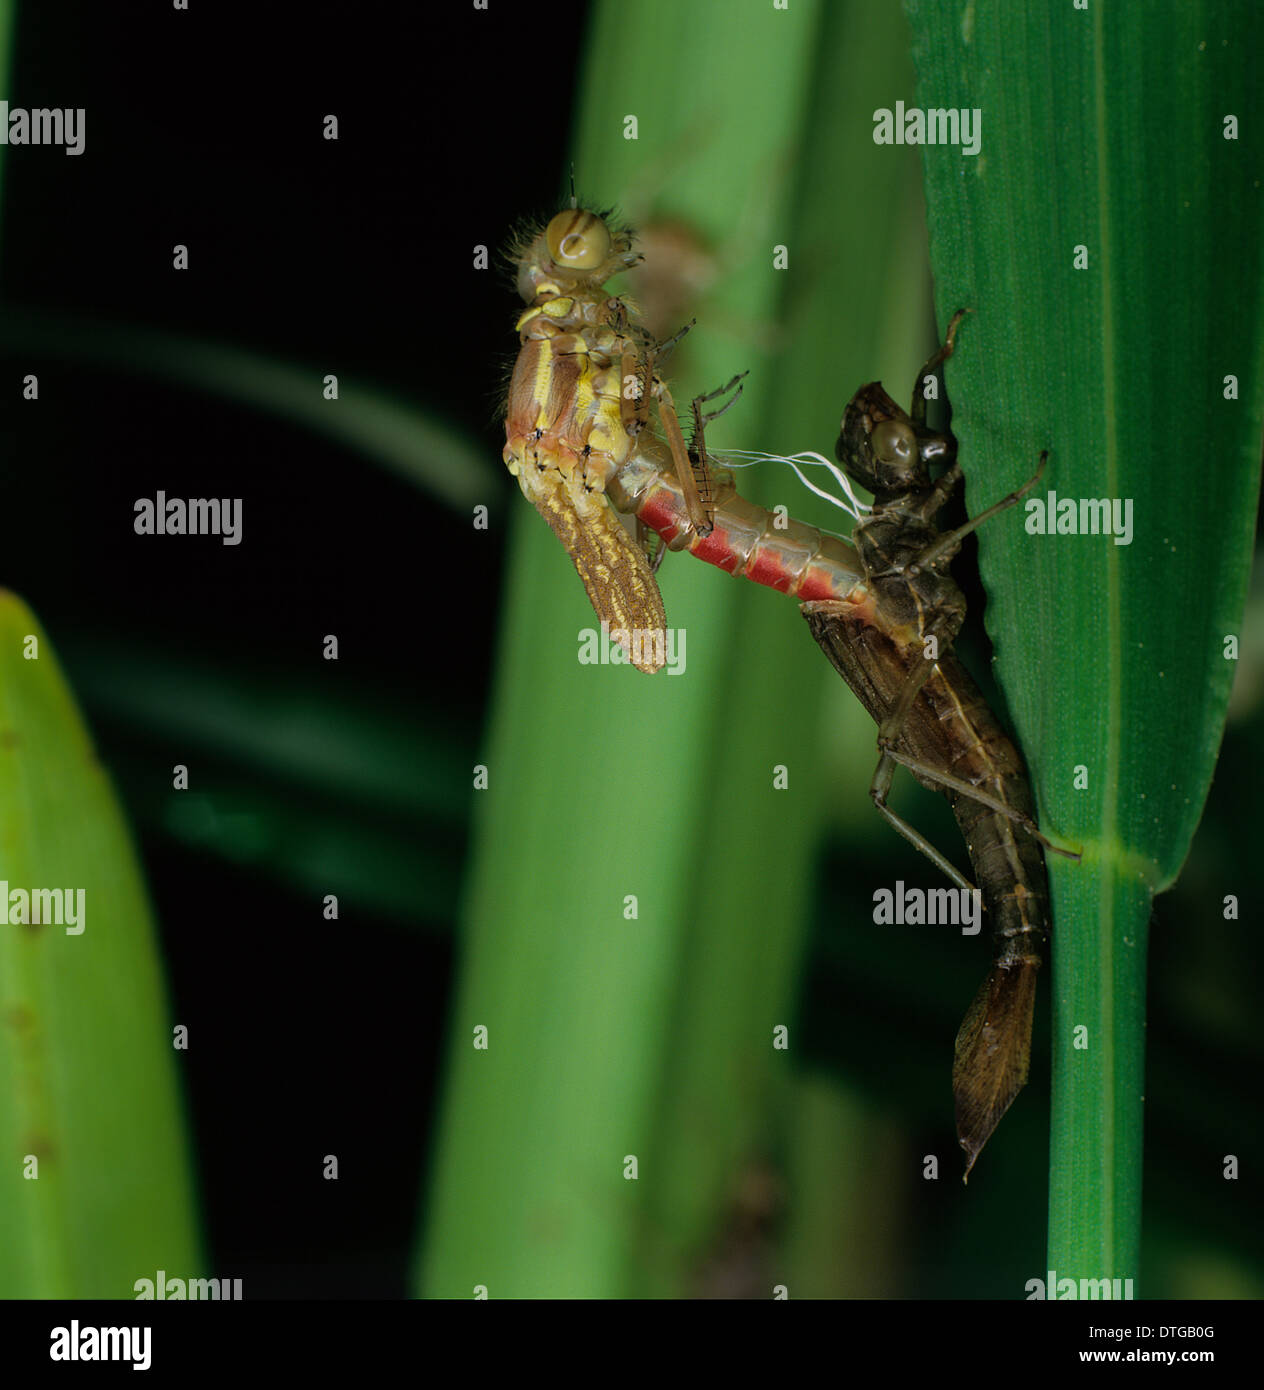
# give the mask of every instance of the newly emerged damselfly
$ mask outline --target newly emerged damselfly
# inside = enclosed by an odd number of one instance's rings
[[[527,496],[568,551],[596,612],[642,670],[653,673],[663,665],[665,615],[648,557],[614,513],[606,491],[613,476],[650,443],[650,401],[658,401],[660,420],[695,531],[706,535],[713,523],[708,503],[700,496],[671,395],[656,368],[675,340],[658,343],[636,320],[629,305],[603,291],[604,281],[638,261],[630,234],[595,213],[573,207],[554,216],[543,230],[524,238],[517,250],[519,292],[528,306],[517,322],[521,345],[508,390],[504,460]],[[632,641],[633,634],[649,634],[648,641]]]

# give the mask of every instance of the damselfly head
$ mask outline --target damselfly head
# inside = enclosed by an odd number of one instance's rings
[[[853,480],[880,497],[924,490],[930,486],[930,466],[951,463],[955,457],[956,443],[952,436],[918,425],[894,402],[877,381],[859,390],[845,408],[835,455]]]
[[[594,288],[616,273],[629,268],[640,259],[633,250],[631,233],[612,225],[606,216],[578,207],[561,211],[521,250],[517,280],[518,292],[530,304],[542,291],[554,295]]]

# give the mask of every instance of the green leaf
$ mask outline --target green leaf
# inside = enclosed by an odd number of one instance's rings
[[[920,107],[979,110],[982,140],[977,156],[943,144],[923,150],[940,323],[960,306],[972,307],[947,374],[972,514],[1025,481],[1045,447],[1050,467],[1035,497],[1126,499],[1134,509],[1130,544],[1100,536],[1027,534],[1021,507],[982,528],[979,547],[998,673],[1038,791],[1043,825],[1084,849],[1080,864],[1053,859],[1054,1098],[1049,1266],[1070,1278],[1136,1277],[1140,1228],[1145,958],[1152,897],[1176,879],[1202,811],[1218,751],[1235,664],[1225,646],[1241,624],[1257,504],[1263,404],[1260,143],[1264,104],[1253,69],[1264,40],[1264,13],[1253,3],[1183,3],[1150,7],[910,2]],[[1239,122],[1237,139],[1225,138],[1229,115]]]
[[[0,1297],[132,1298],[134,1282],[164,1269],[185,1276],[201,1274],[188,1153],[183,1132],[172,1036],[150,910],[127,828],[47,638],[23,601],[0,590],[0,879],[9,918],[0,928],[0,1166],[0,1229],[4,1234]],[[14,924],[20,894],[59,889],[83,908],[78,922]]]

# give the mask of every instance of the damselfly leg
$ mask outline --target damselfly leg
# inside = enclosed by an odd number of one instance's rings
[[[742,395],[744,379],[749,373],[745,371],[736,375],[722,386],[711,392],[694,398],[690,406],[694,424],[689,456],[699,496],[713,519],[714,513],[714,474],[705,444],[705,430],[707,425],[724,415]],[[701,407],[711,401],[726,396],[731,391],[731,396],[714,411],[704,412]]]
[[[943,344],[933,353],[920,370],[914,385],[911,404],[911,418],[915,425],[924,427],[926,420],[926,406],[928,398],[925,385],[927,378],[954,354],[957,328],[962,320],[971,310],[962,308],[955,312],[948,325]]]

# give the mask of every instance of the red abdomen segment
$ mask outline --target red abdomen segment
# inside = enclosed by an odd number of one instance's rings
[[[688,549],[694,556],[725,571],[803,600],[845,599],[861,582],[863,577],[855,549],[845,540],[789,519],[779,526],[773,512],[741,498],[730,485],[716,488],[713,531],[706,537],[698,535],[690,520],[681,488],[663,460],[654,458],[650,449],[642,449],[637,457],[624,465],[606,487],[609,496],[618,510],[634,515],[674,550]]]

